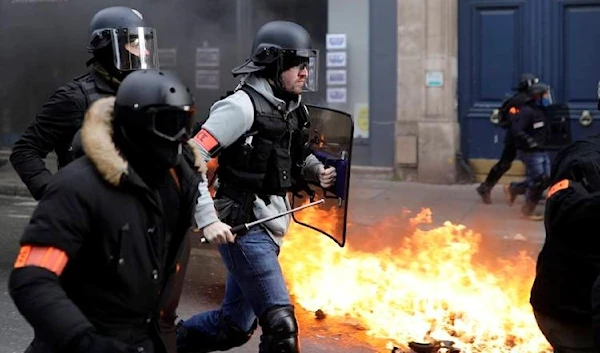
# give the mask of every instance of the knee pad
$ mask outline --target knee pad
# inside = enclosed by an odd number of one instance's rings
[[[218,335],[212,335],[192,329],[184,328],[182,320],[178,323],[176,328],[177,340],[177,349],[178,353],[205,353],[215,351],[225,351],[242,345],[249,341],[257,327],[256,319],[249,331],[243,331],[234,324],[223,318],[222,318],[219,329]]]
[[[295,315],[293,306],[281,306],[268,309],[260,318],[260,323],[263,333],[261,337],[260,349],[260,353],[299,353],[298,326]]]

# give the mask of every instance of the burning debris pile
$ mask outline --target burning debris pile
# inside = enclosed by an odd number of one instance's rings
[[[522,253],[509,259],[490,258],[485,264],[478,260],[482,236],[463,226],[446,222],[440,227],[425,231],[421,225],[431,223],[431,210],[425,209],[412,218],[405,216],[403,220],[406,226],[398,235],[389,223],[370,229],[369,234],[352,234],[350,243],[344,248],[340,248],[325,237],[305,228],[294,225],[282,248],[281,261],[289,288],[297,304],[322,319],[333,317],[350,317],[360,322],[370,336],[389,341],[387,348],[395,353],[413,352],[420,353],[481,353],[485,352],[514,353],[552,352],[537,326],[529,302],[529,293],[535,272],[535,260]],[[361,239],[362,243],[387,241],[390,246],[368,251],[356,239]],[[315,212],[314,221],[327,220],[327,215]]]

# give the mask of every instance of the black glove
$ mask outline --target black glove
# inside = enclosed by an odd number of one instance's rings
[[[142,353],[135,347],[107,337],[102,336],[89,332],[75,338],[68,351],[71,353]]]
[[[539,146],[539,144],[531,137],[527,137],[526,141],[528,145],[528,148],[534,150],[538,148]]]

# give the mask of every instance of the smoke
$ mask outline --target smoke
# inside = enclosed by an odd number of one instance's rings
[[[140,11],[149,25],[156,28],[159,48],[167,66],[161,68],[175,71],[192,91],[196,99],[197,121],[205,117],[211,105],[238,83],[229,71],[249,57],[254,34],[259,27],[270,20],[290,20],[303,25],[312,35],[314,44],[324,56],[324,39],[327,28],[327,0],[175,0],[167,2],[160,0],[97,0],[93,1],[39,0],[13,0],[9,3],[3,3],[0,13],[0,41],[4,44],[0,54],[1,77],[0,102],[4,111],[2,126],[11,127],[3,135],[20,134],[36,115],[44,103],[55,90],[75,77],[86,73],[85,63],[90,57],[86,50],[89,22],[96,11],[109,6],[129,6]],[[199,48],[216,49],[215,63],[210,66],[198,66],[197,54]],[[315,104],[324,103],[322,91],[305,95],[305,101]],[[324,87],[324,58],[320,58],[320,87]]]

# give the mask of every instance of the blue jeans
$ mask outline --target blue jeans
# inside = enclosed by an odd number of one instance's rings
[[[218,335],[222,326],[222,318],[245,332],[250,331],[254,322],[258,318],[268,309],[275,306],[291,305],[291,300],[286,286],[278,259],[280,248],[262,228],[256,228],[242,236],[237,237],[234,243],[219,246],[219,251],[228,271],[226,283],[225,296],[220,309],[196,314],[183,323],[183,327],[212,335]]]
[[[546,188],[550,175],[550,159],[547,152],[539,151],[532,152],[528,151],[518,150],[517,153],[518,158],[525,164],[526,174],[525,180],[518,182],[511,182],[510,187],[515,193],[520,193],[519,190],[525,190],[525,196],[527,201],[537,204],[540,199],[543,192]]]

